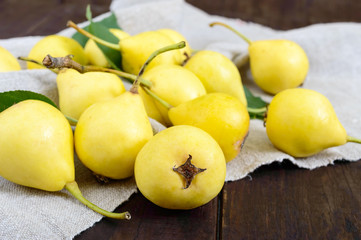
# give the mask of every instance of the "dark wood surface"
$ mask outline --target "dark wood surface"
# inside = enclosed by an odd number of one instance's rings
[[[129,210],[132,214],[132,221],[119,221],[105,218],[79,235],[74,239],[235,239],[361,239],[361,161],[349,163],[340,161],[333,165],[313,170],[300,169],[286,161],[261,167],[242,180],[226,183],[219,196],[206,205],[196,209],[187,211],[178,211],[163,209],[152,204],[139,193],[133,195],[129,200],[118,207],[116,211]],[[346,0],[342,1],[334,0],[270,0],[248,1],[226,0],[222,1],[188,0],[192,4],[203,9],[209,13],[240,18],[247,21],[253,21],[279,29],[288,29],[321,22],[348,21],[361,22],[361,1]],[[77,23],[85,20],[84,12],[87,3],[91,3],[94,16],[109,10],[110,0],[78,1],[35,0],[31,1],[13,0],[0,0],[0,38],[6,38],[33,35],[44,35],[56,33],[65,27],[67,20],[71,19]]]

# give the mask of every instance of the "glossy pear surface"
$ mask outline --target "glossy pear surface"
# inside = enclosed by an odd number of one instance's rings
[[[207,203],[215,197],[221,190],[224,184],[226,172],[226,163],[222,151],[216,141],[206,132],[198,128],[190,126],[173,126],[158,133],[142,148],[137,157],[135,164],[135,177],[136,183],[141,193],[149,200],[161,207],[171,209],[190,209],[198,207]],[[205,170],[195,175],[187,189],[185,178],[173,169],[184,164],[191,155],[191,162],[194,166]]]
[[[247,102],[244,91],[242,83],[240,74],[237,68],[234,63],[222,54],[214,51],[204,50],[196,53],[189,59],[185,65],[185,69],[186,68],[196,74],[196,75],[202,82],[206,89],[207,93],[220,92],[229,94],[238,98],[241,102],[247,106]]]
[[[72,131],[68,122],[59,110],[47,103],[36,100],[27,100],[16,104],[0,113],[0,170],[0,175],[10,181],[21,185],[49,191],[58,191],[64,188],[65,184],[74,181],[73,137]]]
[[[0,72],[16,71],[21,70],[20,64],[19,63],[15,57],[7,50],[4,48],[0,46]]]
[[[295,42],[287,40],[262,40],[252,42],[249,46],[250,66],[252,75],[255,82],[262,90],[271,94],[275,94],[283,90],[297,87],[303,83],[307,75],[309,67],[309,62],[305,51]]]
[[[119,96],[110,100],[96,103],[86,109],[78,121],[75,131],[75,148],[78,155],[83,164],[95,173],[107,177],[115,179],[121,179],[129,177],[133,175],[135,157],[144,145],[153,135],[153,131],[140,96],[129,92],[125,92]]]
[[[327,148],[345,144],[347,140],[347,135],[345,130],[339,121],[331,104],[327,98],[318,92],[311,90],[298,88],[285,90],[275,95],[269,106],[266,121],[266,129],[268,137],[274,146],[284,152],[296,157],[306,157],[317,153]]]
[[[79,119],[80,115],[91,105],[97,102],[111,99],[125,92],[125,88],[120,78],[113,74],[104,72],[94,72],[80,73],[73,69],[66,69],[59,72],[56,79],[57,83],[59,98],[59,107],[64,114],[75,119]]]
[[[124,71],[137,75],[141,68],[144,63],[153,52],[159,49],[169,45],[173,44],[173,42],[170,38],[163,34],[155,31],[146,31],[138,34],[124,39],[119,42],[120,49],[122,56],[122,66]],[[169,51],[158,56],[147,66],[147,70],[148,70],[155,66],[165,64],[176,64],[180,57],[180,51]]]
[[[89,39],[86,44],[84,48],[85,53],[87,58],[89,62],[89,64],[99,66],[106,67],[110,67],[110,65],[107,60],[100,48],[97,45],[92,39]],[[119,29],[113,29],[113,28],[108,30],[120,40],[126,38],[131,36],[126,32]]]
[[[146,72],[142,77],[152,83],[151,90],[161,98],[173,106],[177,106],[182,103],[196,98],[206,94],[206,90],[197,76],[190,71],[178,65],[161,65],[153,68]],[[149,96],[144,90],[139,90],[147,110],[148,116],[167,126],[171,125],[168,115],[168,109],[167,109]]]
[[[210,134],[218,143],[223,151],[226,161],[228,162],[235,158],[239,153],[248,133],[250,120],[247,108],[236,98],[224,93],[211,93],[181,104],[169,110],[169,118],[174,125],[190,125],[198,127]]]
[[[45,37],[36,43],[31,50],[28,57],[37,61],[42,62],[46,55],[50,54],[53,57],[64,57],[68,55],[72,55],[74,56],[73,60],[81,64],[82,65],[86,65],[88,61],[85,54],[84,50],[80,44],[75,40],[71,38],[63,36],[55,35],[50,35]],[[34,63],[28,62],[28,69],[33,69],[44,68]]]
[[[180,53],[180,57],[177,61],[177,64],[182,65],[185,60],[186,60],[188,56],[191,56],[191,50],[190,46],[188,42],[183,35],[176,31],[172,29],[171,29],[163,28],[165,29],[160,29],[156,31],[159,32],[169,37],[173,42],[173,43],[177,43],[183,41],[187,44],[186,45],[184,48],[178,50]]]

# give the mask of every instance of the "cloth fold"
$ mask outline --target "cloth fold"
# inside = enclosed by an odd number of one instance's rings
[[[217,26],[210,28],[209,23],[216,21],[221,21],[233,26],[252,40],[281,38],[293,40],[303,47],[310,59],[310,70],[303,87],[318,91],[330,99],[339,118],[349,135],[361,138],[361,113],[359,105],[361,101],[360,87],[361,65],[360,57],[361,53],[361,23],[339,23],[319,24],[287,31],[277,31],[261,25],[209,14],[181,0],[113,0],[110,9],[116,16],[118,23],[123,29],[131,34],[162,28],[173,28],[185,36],[194,50],[208,49],[221,52],[240,66],[248,56],[246,43],[227,29]],[[102,216],[88,209],[64,190],[53,193],[22,187],[0,178],[0,235],[0,239],[70,239],[100,220]],[[227,164],[227,182],[243,178],[260,166],[287,159],[300,167],[311,169],[331,164],[336,160],[358,161],[361,157],[361,146],[354,143],[328,149],[314,156],[303,159],[296,159],[275,149],[268,139],[262,121],[251,120],[249,136],[240,154],[232,161]],[[76,170],[76,179],[85,197],[101,207],[111,211],[130,197],[137,189],[133,178],[121,181],[114,181],[106,185],[98,184],[89,170],[82,165],[79,160],[75,158]],[[56,75],[49,70],[23,70],[17,72],[0,73],[0,92],[11,90],[29,90],[45,94],[57,103]],[[42,36],[25,37],[0,40],[0,44],[16,56],[27,56],[31,48]],[[242,81],[253,93],[267,101],[271,100],[272,96],[265,94],[254,84],[248,69],[244,74]],[[57,34],[70,36],[74,33],[74,29],[65,29]],[[162,130],[163,126],[151,119],[155,132]],[[109,16],[109,12],[96,18],[95,20]],[[26,64],[21,63],[24,69]]]

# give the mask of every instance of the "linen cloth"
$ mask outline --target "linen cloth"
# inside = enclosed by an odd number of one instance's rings
[[[262,25],[208,14],[181,0],[113,0],[110,9],[116,16],[118,23],[123,29],[131,34],[162,28],[171,28],[178,31],[184,35],[193,49],[207,49],[221,52],[240,66],[247,60],[247,44],[227,29],[217,26],[211,28],[207,25],[214,21],[222,21],[234,27],[252,40],[265,39],[287,39],[295,41],[302,46],[310,60],[310,70],[303,87],[315,90],[325,95],[333,105],[339,118],[349,135],[361,138],[361,113],[359,105],[361,101],[361,38],[360,23],[339,23],[319,24],[287,31],[277,31]],[[52,193],[20,186],[0,178],[0,239],[70,239],[100,220],[102,216],[90,210],[64,190]],[[299,167],[311,169],[332,164],[336,160],[358,161],[361,157],[361,146],[354,143],[328,149],[314,156],[302,159],[296,159],[275,149],[267,137],[262,120],[251,120],[249,135],[241,153],[232,161],[228,163],[226,181],[238,180],[250,174],[259,166],[288,159]],[[113,181],[106,185],[99,185],[91,174],[75,156],[76,179],[83,194],[87,199],[105,209],[111,211],[129,198],[137,189],[133,178],[120,181]],[[29,90],[45,94],[57,103],[56,75],[48,70],[25,70],[25,65],[22,61],[23,71],[0,73],[0,92],[12,90]],[[32,47],[42,36],[25,37],[0,40],[0,46],[4,47],[16,56],[26,56]],[[249,70],[242,82],[257,96],[261,96],[265,101],[270,101],[273,97],[262,92],[252,81]],[[151,119],[155,133],[165,128]],[[74,29],[66,29],[57,34],[70,36],[74,33]],[[95,18],[98,20],[107,17],[111,13],[107,13]]]

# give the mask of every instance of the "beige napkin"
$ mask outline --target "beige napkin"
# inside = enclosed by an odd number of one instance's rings
[[[168,27],[180,31],[188,40],[193,49],[209,49],[221,52],[239,65],[247,56],[247,45],[240,39],[228,30],[220,27],[209,28],[208,24],[213,21],[223,21],[233,26],[253,40],[268,38],[284,38],[296,41],[304,48],[310,60],[310,72],[303,87],[316,90],[327,96],[333,105],[343,125],[351,136],[361,137],[361,112],[360,107],[361,97],[359,93],[361,89],[361,38],[360,23],[344,23],[322,24],[286,31],[276,31],[261,25],[243,22],[237,19],[231,19],[209,15],[181,0],[115,0],[110,7],[117,17],[119,25],[133,35],[142,31]],[[50,193],[17,185],[0,178],[0,239],[71,239],[80,232],[90,227],[103,217],[85,207],[65,191]],[[338,159],[355,161],[361,158],[361,146],[353,143],[329,149],[307,159],[295,159],[275,149],[269,141],[261,120],[251,120],[250,133],[242,151],[236,159],[228,163],[226,180],[231,181],[243,178],[259,166],[284,159],[289,159],[298,166],[311,169],[331,164]],[[137,190],[133,179],[112,182],[106,186],[97,183],[90,172],[75,158],[76,170],[76,179],[85,197],[106,210],[113,210]],[[30,90],[45,94],[57,103],[57,93],[55,81],[56,75],[48,70],[23,70],[18,72],[0,73],[0,92],[19,89]],[[0,40],[0,45],[6,48],[16,56],[26,56],[32,47],[41,37],[28,37]],[[249,72],[243,82],[254,94],[270,101],[272,97],[263,93],[253,83]],[[74,31],[70,28],[58,33],[70,37]],[[155,133],[163,128],[159,123],[152,121]],[[109,15],[108,13],[98,17],[100,19]]]

